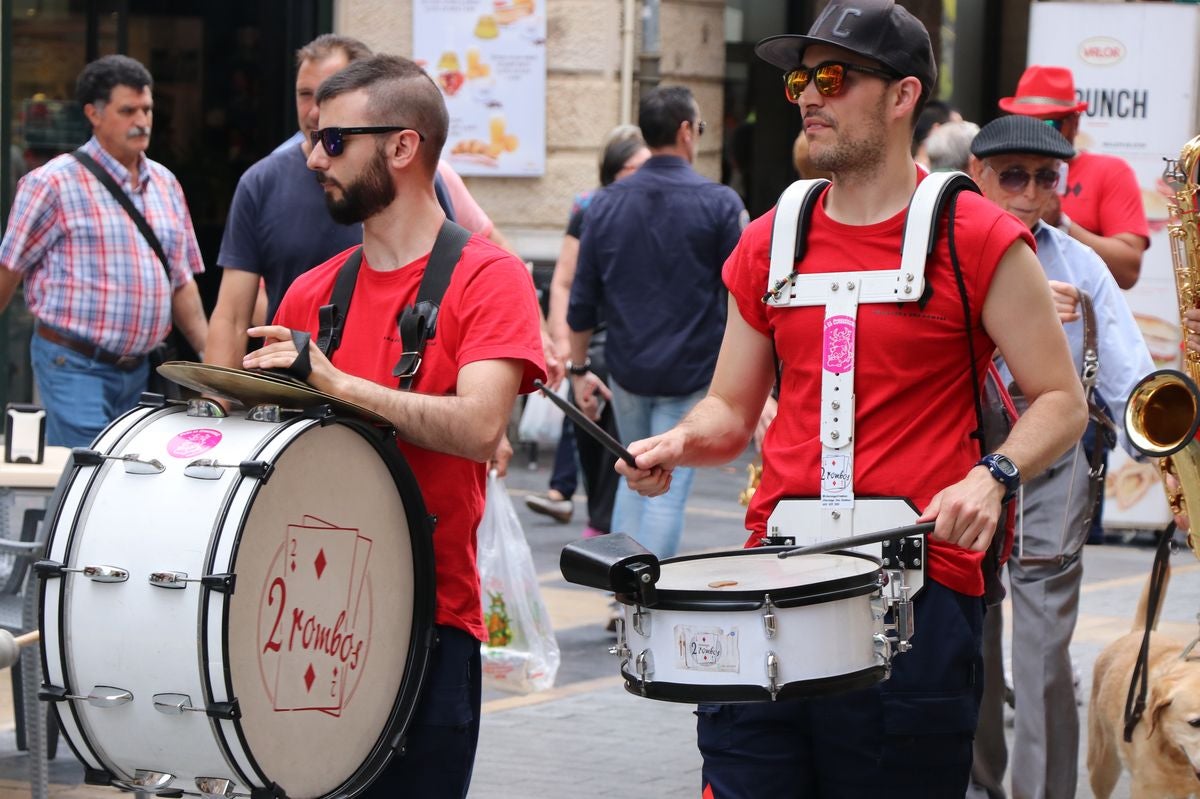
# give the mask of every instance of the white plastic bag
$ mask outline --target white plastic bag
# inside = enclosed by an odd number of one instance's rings
[[[521,442],[550,446],[556,445],[561,435],[564,412],[539,390],[527,395],[518,427],[518,437]],[[567,392],[567,382],[564,378],[557,389],[552,389],[558,396],[565,399]]]
[[[485,686],[521,693],[545,690],[553,686],[560,660],[560,653],[547,611],[541,597],[531,552],[526,541],[517,515],[502,479],[493,470],[488,477],[485,509],[478,533],[478,564],[481,580],[483,613],[490,640],[482,646],[482,673]]]

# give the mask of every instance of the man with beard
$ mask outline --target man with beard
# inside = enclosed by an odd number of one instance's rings
[[[318,91],[319,122],[308,163],[321,177],[330,214],[341,223],[363,222],[363,242],[297,278],[282,301],[273,325],[249,329],[249,335],[265,337],[267,345],[244,358],[245,368],[285,368],[304,373],[303,360],[311,365],[306,379],[313,387],[370,409],[392,421],[400,450],[416,476],[428,512],[437,518],[434,540],[437,594],[435,618],[437,638],[429,673],[404,749],[371,788],[370,796],[466,796],[478,734],[481,683],[479,642],[486,639],[476,561],[476,530],[482,516],[487,462],[501,438],[517,393],[532,391],[532,380],[545,376],[539,332],[539,316],[530,275],[518,259],[476,235],[465,243],[439,306],[435,334],[416,368],[411,390],[398,390],[393,368],[406,349],[396,334],[398,316],[416,297],[433,248],[447,220],[434,195],[433,178],[447,133],[448,115],[439,89],[415,63],[399,57],[379,55],[355,62],[324,82]],[[339,275],[351,256],[361,256],[349,309],[332,362],[310,341],[299,359],[293,331],[320,332],[320,308],[329,302]]]
[[[0,312],[6,307],[24,277],[26,301],[36,321],[31,347],[32,367],[46,415],[46,443],[74,447],[88,446],[112,419],[134,406],[146,386],[149,369],[147,354],[166,336],[174,320],[196,352],[204,351],[208,328],[193,275],[204,269],[182,187],[170,170],[146,157],[153,119],[152,77],[142,64],[123,55],[109,55],[88,64],[78,78],[76,94],[94,134],[76,153],[60,155],[21,180],[0,251]],[[112,191],[120,192],[142,216],[157,241],[152,244]],[[110,178],[111,190],[89,166]]]
[[[698,735],[706,797],[897,797],[962,799],[967,785],[981,686],[982,562],[1006,500],[1077,440],[1087,419],[1083,395],[1028,228],[973,192],[962,191],[939,221],[933,254],[922,263],[924,284],[902,302],[901,244],[911,197],[928,175],[913,162],[910,148],[913,119],[937,81],[929,33],[907,10],[886,0],[834,1],[805,36],[775,36],[758,43],[756,54],[785,72],[785,95],[802,110],[812,165],[833,175],[811,214],[800,259],[786,236],[774,259],[785,278],[771,281],[773,227],[788,232],[795,217],[771,211],[749,225],[723,271],[730,298],[727,327],[711,390],[686,419],[667,433],[629,445],[639,468],[617,463],[633,489],[651,497],[666,490],[677,465],[714,465],[738,456],[748,443],[781,361],[778,413],[762,444],[764,475],[747,511],[748,546],[758,546],[769,527],[781,526],[801,544],[926,520],[936,525],[924,549],[924,585],[913,601],[914,627],[910,651],[896,654],[885,681],[827,697],[698,707]],[[1029,408],[996,450],[981,459],[974,406],[986,365],[997,346],[1030,400]],[[855,300],[845,295],[881,279],[895,287]],[[831,479],[821,469],[828,456],[849,464]],[[806,647],[838,647],[842,642],[813,640]]]

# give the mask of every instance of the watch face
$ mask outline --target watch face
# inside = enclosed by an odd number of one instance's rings
[[[993,464],[1006,476],[1012,478],[1018,476],[1019,472],[1015,464],[1010,459],[1003,455],[995,454],[992,459]]]

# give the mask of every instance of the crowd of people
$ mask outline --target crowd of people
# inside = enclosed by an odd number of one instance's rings
[[[849,457],[853,497],[903,497],[931,523],[926,585],[915,599],[915,636],[885,682],[847,694],[767,703],[699,705],[697,733],[705,796],[1002,797],[1008,768],[1015,797],[1074,797],[1079,728],[1068,649],[1078,608],[1083,546],[1098,512],[1097,472],[1112,445],[1137,453],[1114,426],[1133,384],[1154,367],[1120,289],[1134,285],[1150,238],[1135,178],[1121,160],[1075,149],[1081,104],[1066,68],[1032,65],[982,128],[936,99],[937,69],[926,28],[899,4],[863,0],[851,10],[832,2],[806,35],[776,35],[758,43],[757,56],[782,72],[785,94],[804,120],[793,158],[802,178],[824,180],[791,275],[853,273],[897,265],[913,190],[934,171],[966,171],[982,193],[959,192],[939,218],[922,294],[888,308],[855,298],[846,323],[827,294],[789,304],[785,285],[770,285],[772,237],[792,223],[770,211],[751,222],[739,194],[693,169],[706,122],[690,89],[658,87],[641,99],[637,125],[612,130],[599,153],[599,188],[574,200],[543,320],[529,272],[441,156],[450,120],[439,88],[416,64],[341,36],[323,35],[297,53],[297,134],[246,172],[237,186],[217,261],[223,272],[216,308],[206,320],[193,277],[204,269],[181,188],[170,171],[146,157],[153,119],[153,77],[131,57],[107,55],[84,68],[77,93],[94,135],[77,153],[62,155],[21,179],[0,251],[0,310],[21,284],[36,324],[30,353],[51,445],[85,446],[146,387],[150,352],[174,324],[208,364],[292,371],[316,389],[366,408],[390,421],[431,514],[436,516],[437,645],[408,745],[371,789],[374,795],[466,796],[480,720],[480,641],[487,639],[474,554],[487,470],[512,454],[504,434],[518,395],[567,377],[574,404],[629,447],[635,468],[565,426],[547,494],[528,497],[530,509],[566,523],[572,516],[578,464],[587,494],[586,536],[626,533],[663,559],[679,551],[694,469],[736,459],[753,440],[764,470],[747,512],[748,547],[760,544],[780,507],[791,502],[814,521],[812,532],[864,532],[825,503],[836,492],[821,470],[824,456]],[[394,326],[435,259],[431,252],[450,252],[453,272],[437,315],[436,345],[414,366]],[[1020,413],[1002,438],[984,443],[977,406],[992,361]],[[318,347],[322,309],[346,279],[355,299],[331,348]],[[1004,670],[998,563],[1006,559],[1013,617],[1012,678]],[[835,383],[854,392],[854,418],[839,421],[821,397]],[[854,343],[843,366],[831,366],[829,330],[849,323]],[[1002,701],[1011,684],[1016,720],[1011,757],[1005,742]],[[1005,510],[1020,491],[1022,536],[1014,551]]]

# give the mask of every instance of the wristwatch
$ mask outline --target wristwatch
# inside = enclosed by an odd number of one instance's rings
[[[1015,463],[1005,455],[998,453],[993,453],[985,456],[978,461],[976,465],[981,465],[987,468],[992,477],[1004,486],[1005,490],[1003,501],[1007,502],[1015,495],[1020,485],[1020,472]]]
[[[569,359],[566,363],[566,368],[569,373],[576,376],[581,376],[585,375],[590,371],[592,363],[589,356],[582,364],[576,364]]]

